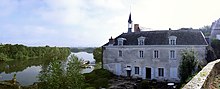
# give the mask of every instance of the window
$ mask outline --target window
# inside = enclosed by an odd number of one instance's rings
[[[123,45],[124,40],[127,40],[124,38],[120,38],[116,39],[118,40],[118,45],[121,46]]]
[[[139,74],[139,67],[135,67],[135,74]]]
[[[176,50],[170,50],[170,59],[175,59],[176,58],[175,51]]]
[[[118,45],[123,45],[123,40],[119,40],[118,43]]]
[[[119,57],[122,57],[122,52],[123,51],[119,50]]]
[[[143,51],[139,51],[139,54],[140,58],[143,58]]]
[[[145,42],[145,37],[142,36],[138,38],[138,45],[145,45],[144,42],[145,44],[144,40]]]
[[[176,44],[175,40],[169,40],[171,41],[170,44],[171,45],[176,45]]]
[[[159,58],[159,51],[158,50],[154,50],[154,58]]]
[[[164,75],[164,68],[158,68],[158,75],[159,77],[163,77]]]
[[[176,45],[176,41],[177,37],[175,36],[169,36],[169,44],[172,45]]]
[[[144,41],[143,40],[139,40],[138,44],[140,45],[144,45]]]

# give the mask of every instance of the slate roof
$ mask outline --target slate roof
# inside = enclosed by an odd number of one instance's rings
[[[117,39],[120,38],[125,38],[124,45],[138,45],[138,38],[142,36],[145,37],[145,45],[169,45],[169,36],[175,36],[177,37],[176,41],[176,45],[207,45],[207,43],[202,32],[197,30],[161,30],[159,31],[145,31],[137,32],[127,33],[123,33],[117,37],[116,36],[114,45],[118,45]],[[104,46],[108,45],[108,43],[104,45]]]

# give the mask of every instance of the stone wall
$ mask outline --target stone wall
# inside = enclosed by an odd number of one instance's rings
[[[188,50],[192,49],[197,53],[196,57],[197,56],[201,63],[206,63],[205,58],[206,50],[206,46],[197,45],[144,45],[138,46],[140,45],[135,45],[133,46],[105,46],[105,50],[103,50],[103,67],[117,75],[127,76],[127,71],[124,69],[128,66],[132,67],[131,68],[131,76],[138,77],[142,77],[140,78],[146,79],[146,74],[148,74],[146,70],[146,68],[150,68],[151,75],[151,79],[164,80],[169,80],[174,82],[179,81],[178,74],[178,69],[179,63],[181,59],[181,54],[183,50],[190,49]],[[175,50],[176,54],[175,59],[170,59],[170,50]],[[164,70],[164,75],[163,77],[159,76],[158,75],[158,68],[163,68]],[[159,57],[158,58],[154,58],[154,50],[158,50]],[[135,67],[139,67],[139,74],[135,74]],[[140,55],[139,51],[143,51],[143,57],[140,57]],[[120,58],[119,54],[119,50],[122,51],[122,55]]]
[[[182,89],[210,89],[214,80],[215,76],[219,74],[220,74],[220,59],[217,60],[209,63],[197,74],[197,75],[192,78],[192,80],[187,83]]]

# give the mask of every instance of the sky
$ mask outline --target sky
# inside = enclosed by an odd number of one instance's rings
[[[0,0],[0,43],[7,44],[21,44],[29,46],[43,46],[47,45],[51,46],[86,47],[97,47],[101,46],[106,43],[111,36],[114,38],[123,33],[127,32],[128,20],[129,13],[131,12],[131,16],[134,24],[139,24],[141,28],[144,28],[148,30],[163,30],[184,28],[200,28],[206,25],[211,25],[212,22],[220,18],[220,11],[219,0]]]

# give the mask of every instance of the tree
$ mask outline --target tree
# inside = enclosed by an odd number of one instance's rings
[[[211,47],[212,47],[218,59],[219,57],[220,59],[220,40],[216,39],[212,39],[211,43]]]
[[[0,53],[0,61],[7,61],[8,58],[6,57],[8,56],[2,53]]]
[[[81,63],[76,56],[71,56],[70,60],[67,65],[66,69],[64,68],[61,62],[56,60],[49,65],[46,69],[41,71],[39,77],[39,81],[41,82],[39,86],[40,88],[45,89],[82,89],[84,85],[84,76],[80,73],[82,68],[81,67]]]
[[[45,89],[61,89],[63,85],[64,84],[62,84],[64,80],[63,76],[64,76],[63,72],[64,72],[62,68],[62,64],[58,61],[54,61],[53,63],[52,61],[46,70],[42,70],[40,73],[39,77],[39,81],[43,82],[42,83],[42,85],[40,85],[40,88]]]
[[[202,31],[202,33],[206,36],[210,36],[211,32],[211,26],[208,25],[204,26],[198,29],[201,31]]]
[[[71,88],[78,89],[83,89],[81,88],[85,85],[84,83],[84,79],[85,79],[83,75],[80,73],[82,69],[81,67],[82,63],[78,57],[77,57],[73,55],[72,55],[70,60],[67,65],[68,65],[67,68],[66,77],[67,81],[67,85],[65,85],[69,87],[66,89],[73,89]]]
[[[186,79],[190,77],[195,71],[195,67],[196,69],[197,63],[198,63],[196,58],[195,53],[193,50],[184,50],[181,55],[182,55],[182,56],[179,67],[179,76],[182,83],[186,82]]]
[[[100,47],[98,48],[96,48],[93,52],[94,58],[96,61],[96,63],[100,63],[102,60],[102,48]]]

